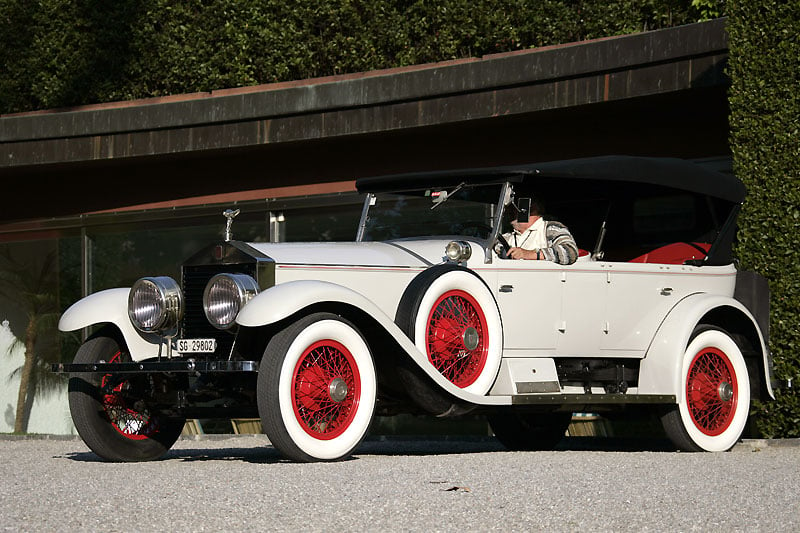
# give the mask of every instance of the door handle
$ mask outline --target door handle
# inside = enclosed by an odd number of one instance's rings
[[[513,290],[513,285],[501,285],[499,289],[499,292],[504,293],[511,293]]]

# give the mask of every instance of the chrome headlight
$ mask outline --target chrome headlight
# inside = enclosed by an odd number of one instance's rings
[[[228,329],[233,325],[236,317],[245,304],[258,294],[258,284],[251,276],[244,274],[237,274],[225,273],[214,276],[206,286],[203,297],[203,305],[206,317],[213,326],[219,329]]]
[[[447,244],[445,251],[446,256],[450,261],[459,262],[468,260],[471,256],[471,247],[469,243],[465,241],[452,241]]]
[[[145,277],[135,282],[129,293],[128,312],[132,324],[139,330],[146,333],[162,332],[176,328],[183,315],[183,297],[178,283],[170,277]]]

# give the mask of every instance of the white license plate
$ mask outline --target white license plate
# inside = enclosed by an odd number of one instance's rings
[[[208,339],[179,339],[177,342],[177,352],[182,353],[212,353],[216,350],[217,344],[216,339],[210,338]]]

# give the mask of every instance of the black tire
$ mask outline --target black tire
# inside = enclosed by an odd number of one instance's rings
[[[317,313],[305,317],[290,325],[273,337],[266,347],[259,370],[257,390],[259,412],[263,429],[276,449],[291,460],[303,462],[340,460],[349,456],[365,437],[374,411],[377,388],[375,369],[370,350],[360,333],[350,322],[330,313]]]
[[[113,380],[110,376],[97,373],[71,373],[69,381],[68,391],[70,412],[78,433],[86,445],[96,454],[106,460],[114,462],[132,462],[153,460],[162,457],[172,446],[180,435],[185,423],[185,418],[169,417],[133,407],[127,398],[130,391],[123,392],[127,387],[134,386],[130,381]],[[87,340],[79,349],[74,359],[74,363],[117,362],[126,362],[131,360],[126,347],[111,328],[105,328]]]
[[[678,404],[668,409],[662,416],[662,424],[667,435],[677,448],[684,451],[725,451],[734,446],[739,439],[746,425],[750,406],[750,381],[745,361],[739,347],[727,332],[718,328],[702,325],[695,329],[681,361],[681,383],[678,398]]]
[[[487,416],[489,423],[497,439],[509,450],[518,451],[552,450],[564,437],[572,417],[572,413],[542,413],[520,412],[514,409],[507,409]]]

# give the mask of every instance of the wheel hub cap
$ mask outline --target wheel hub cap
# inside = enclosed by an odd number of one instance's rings
[[[464,331],[462,338],[465,348],[470,351],[474,350],[478,347],[479,343],[479,335],[477,329],[473,327],[467,327]]]
[[[335,402],[339,403],[345,400],[346,396],[347,398],[348,388],[346,382],[342,378],[338,377],[333,379],[329,385],[329,392],[331,399]]]
[[[731,383],[724,382],[719,384],[718,390],[718,394],[720,399],[724,402],[729,402],[733,397],[734,392]]]

